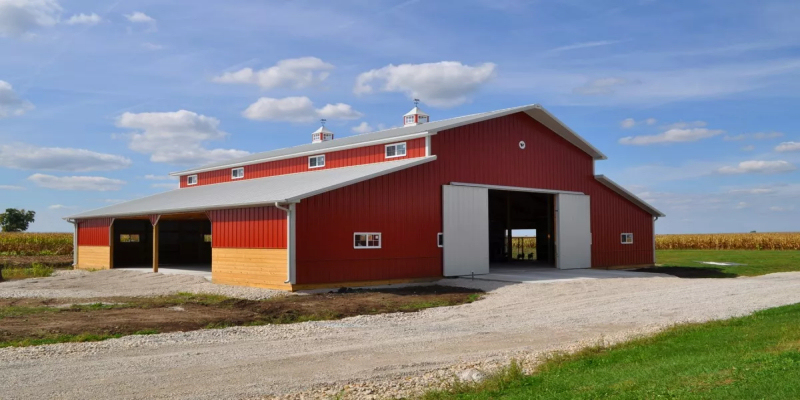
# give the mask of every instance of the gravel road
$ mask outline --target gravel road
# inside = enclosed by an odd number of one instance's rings
[[[461,306],[430,309],[417,313],[364,316],[329,322],[315,322],[278,326],[245,327],[123,338],[101,342],[0,349],[0,399],[131,399],[135,398],[192,399],[260,398],[278,396],[292,398],[324,397],[343,389],[352,398],[381,398],[416,390],[457,373],[508,361],[509,357],[529,358],[547,351],[571,348],[600,341],[613,342],[652,332],[677,322],[704,321],[747,314],[760,309],[800,302],[800,273],[783,273],[751,278],[690,280],[661,276],[528,284],[511,284],[447,279],[442,283],[480,286],[491,291],[484,300]]]

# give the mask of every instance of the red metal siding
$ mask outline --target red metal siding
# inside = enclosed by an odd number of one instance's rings
[[[436,234],[442,230],[442,186],[454,182],[474,183],[584,192],[591,196],[594,267],[652,263],[652,219],[650,215],[597,182],[593,175],[593,161],[591,157],[525,114],[521,113],[440,132],[432,138],[432,153],[438,157],[435,161],[306,199],[298,204],[297,239],[297,282],[301,284],[442,276],[442,249],[437,247]],[[382,232],[382,249],[353,249],[353,232]],[[634,245],[620,245],[620,233],[634,233]],[[519,140],[526,140],[526,150],[519,149]]]
[[[286,238],[287,234],[286,215],[284,211],[271,206],[261,207],[220,210],[208,211],[208,216],[212,223],[212,248],[286,248]]]
[[[112,219],[110,218],[96,218],[98,219],[80,220],[78,223],[78,246],[109,246],[109,229]]]
[[[245,179],[250,179],[332,168],[336,168],[388,161],[385,157],[384,144],[331,152],[321,152],[316,155],[326,154],[325,167],[308,169],[308,156],[267,162],[244,166],[245,172]],[[213,184],[231,181],[231,168],[199,173],[197,185]],[[393,161],[405,158],[425,157],[425,138],[420,138],[405,141],[407,145],[407,156],[388,159]],[[180,187],[187,187],[186,176],[180,176]]]

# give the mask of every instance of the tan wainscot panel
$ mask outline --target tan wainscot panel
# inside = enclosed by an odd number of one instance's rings
[[[212,248],[212,283],[221,284],[257,287],[274,289],[291,290],[291,285],[284,283],[287,278],[287,265],[288,253],[286,249],[253,249],[231,248]]]
[[[111,269],[111,248],[108,246],[78,246],[78,269]]]

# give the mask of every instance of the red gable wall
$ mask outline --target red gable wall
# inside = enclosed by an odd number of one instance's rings
[[[326,154],[325,167],[308,169],[308,156],[304,156],[281,160],[266,162],[244,166],[245,172],[245,179],[249,179],[334,168],[351,166],[425,156],[425,138],[405,140],[407,148],[407,156],[385,159],[385,144],[376,145],[344,150],[315,153],[314,155]],[[198,185],[212,184],[232,181],[231,176],[231,167],[212,171],[198,173]],[[180,188],[187,187],[186,176],[180,176]],[[395,143],[402,143],[402,139]]]
[[[442,249],[437,247],[436,236],[442,229],[442,186],[454,182],[474,183],[584,192],[591,196],[591,221],[593,236],[592,266],[597,267],[653,263],[651,215],[618,195],[594,179],[591,157],[525,114],[520,113],[440,132],[432,137],[432,152],[438,159],[432,162],[305,199],[297,207],[297,284],[436,277],[442,276]],[[382,249],[353,249],[353,232],[382,232]],[[634,245],[621,245],[619,235],[623,233],[634,232]],[[526,140],[526,150],[519,149],[519,140]]]

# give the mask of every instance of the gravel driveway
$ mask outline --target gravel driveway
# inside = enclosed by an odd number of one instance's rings
[[[305,392],[304,398],[324,397],[348,385],[346,392],[360,398],[380,398],[417,389],[465,369],[506,361],[511,357],[529,358],[544,351],[572,348],[601,341],[612,342],[655,331],[676,322],[699,321],[742,315],[761,309],[800,302],[800,273],[783,273],[751,278],[691,280],[660,276],[531,284],[511,284],[458,280],[442,281],[450,284],[479,285],[492,291],[482,301],[454,307],[430,309],[416,313],[355,317],[333,322],[315,322],[278,326],[245,327],[123,338],[103,342],[0,349],[0,399],[58,398],[67,399],[148,398],[220,399],[282,396],[300,398],[297,392]]]

